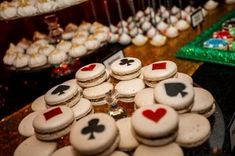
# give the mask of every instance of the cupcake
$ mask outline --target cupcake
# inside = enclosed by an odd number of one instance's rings
[[[55,50],[55,47],[52,45],[46,44],[48,45],[41,46],[39,49],[39,53],[44,55],[47,56],[53,51]]]
[[[132,39],[132,43],[137,46],[142,46],[148,41],[147,37],[143,36],[145,35],[139,34],[134,38]]]
[[[9,65],[9,66],[13,65],[14,62],[17,56],[17,54],[15,53],[6,53],[3,58],[3,62],[5,65]]]
[[[72,40],[71,42],[74,44],[79,45],[81,45],[85,43],[88,37],[83,35],[77,35],[79,36],[75,36]]]
[[[37,53],[38,54],[31,55],[29,59],[28,65],[30,68],[34,68],[42,66],[46,64],[47,64],[47,57],[45,55]]]
[[[67,57],[66,53],[61,51],[57,49],[54,50],[54,51],[49,54],[48,58],[48,62],[51,64],[60,64],[64,62],[67,58]]]
[[[0,14],[2,18],[6,19],[16,17],[17,13],[17,7],[11,4],[10,2],[4,1],[5,2],[1,3],[0,10]]]
[[[38,7],[39,12],[44,13],[45,12],[49,12],[55,10],[57,6],[57,2],[52,0],[38,0],[37,5],[37,9]]]
[[[23,54],[19,53],[15,59],[13,63],[14,67],[18,68],[22,68],[27,66],[29,61],[29,55],[25,54]]]
[[[83,45],[73,45],[71,49],[70,49],[68,54],[72,57],[75,58],[83,56],[87,53],[87,48]]]
[[[22,38],[17,44],[16,46],[21,48],[25,50],[30,46],[32,42],[31,41],[26,39],[27,38]]]
[[[22,2],[20,6],[19,6],[17,10],[17,14],[20,16],[28,16],[33,15],[37,13],[37,8],[34,6],[30,4],[26,1],[25,3]]]
[[[56,46],[57,49],[66,53],[71,49],[72,45],[73,44],[69,41],[67,41],[61,40]]]

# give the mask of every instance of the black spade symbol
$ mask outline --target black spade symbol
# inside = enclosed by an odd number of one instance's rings
[[[131,60],[127,59],[123,59],[119,61],[122,61],[118,64],[123,65],[125,65],[130,66],[133,61],[134,63],[134,60],[130,59]]]
[[[60,96],[61,95],[65,93],[64,91],[68,90],[70,87],[71,86],[64,85],[60,85],[52,92],[53,96],[54,94],[58,94],[58,92]]]
[[[99,126],[98,122],[99,124],[99,119],[95,118],[96,119],[93,119],[88,122],[88,126],[82,129],[81,133],[82,131],[82,135],[83,134],[85,135],[90,134],[90,135],[88,139],[91,140],[91,139],[95,139],[94,133],[97,132],[95,133],[100,133],[104,131],[105,130],[105,126],[101,124]]]
[[[178,96],[176,95],[181,94],[182,97],[186,96],[188,93],[183,91],[186,87],[183,83],[166,83],[165,86],[166,91],[167,95],[172,97],[174,96]]]

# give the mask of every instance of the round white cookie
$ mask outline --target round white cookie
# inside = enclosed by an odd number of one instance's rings
[[[193,80],[192,77],[187,74],[179,72],[177,72],[177,78],[178,78],[190,83],[191,84],[193,84]]]
[[[132,133],[131,126],[131,120],[128,116],[128,118],[124,118],[117,121],[116,123],[119,130],[120,136],[120,141],[119,146],[118,148],[122,151],[131,151],[135,149],[139,144]]]
[[[90,155],[99,155],[97,156],[106,155],[110,155],[117,147],[119,143],[118,129],[117,127],[114,119],[108,115],[103,113],[97,113],[95,114],[89,115],[83,118],[76,123],[72,129],[70,133],[70,142],[73,147],[81,154]]]
[[[134,100],[136,107],[136,108],[140,108],[140,107],[148,105],[152,105],[152,104],[156,103],[154,97],[154,89],[152,88],[146,88],[142,90],[137,93],[134,99]]]
[[[210,92],[202,88],[196,87],[194,87],[195,94],[193,104],[191,111],[192,113],[196,113],[206,116],[204,117],[208,117],[212,115],[215,111],[215,102],[214,98]]]
[[[129,155],[121,151],[115,151],[109,156],[129,156]]]
[[[60,105],[65,105],[69,107],[71,107],[75,105],[80,99],[81,95],[80,96],[80,91],[78,85],[74,85],[73,81],[68,81],[61,84],[57,85],[49,90],[45,95],[45,100],[48,107],[50,107]]]
[[[83,91],[83,96],[89,100],[91,101],[92,105],[102,105],[106,103],[105,98],[105,94],[109,92],[109,91],[114,89],[113,84],[112,84],[108,82],[105,82],[101,84],[93,87],[87,88],[86,87]]]
[[[44,97],[44,95],[41,95],[41,96],[37,98],[33,101],[31,105],[31,109],[34,111],[38,111],[45,110],[47,109],[46,104]]]
[[[74,119],[74,115],[72,109],[68,107],[64,106],[61,106],[57,107],[53,107],[47,110],[42,112],[34,118],[33,122],[33,126],[35,130],[35,134],[38,139],[43,140],[54,140],[59,138],[65,135],[70,132],[70,130],[75,120]]]
[[[100,84],[106,80],[108,79],[108,75],[104,65],[100,63],[91,63],[93,64],[89,64],[81,68],[77,71],[75,76],[78,81],[78,84],[82,87],[92,87]]]
[[[64,147],[63,147],[59,149],[52,154],[50,155],[53,156],[80,156],[80,154],[71,146],[66,146]]]
[[[174,140],[176,136],[178,127],[178,115],[176,111],[170,107],[165,105],[157,104],[155,105],[143,106],[135,111],[132,116],[131,119],[133,131],[135,135],[137,140],[144,144],[152,146],[158,146],[166,144]]]
[[[182,150],[178,144],[174,143],[169,143],[171,144],[164,145],[166,146],[154,147],[142,145],[138,146],[136,150],[135,151],[133,156],[145,156],[143,155],[150,156],[157,156],[155,155],[164,156],[184,156],[183,150]]]
[[[135,79],[123,81],[118,82],[115,87],[115,88],[119,94],[119,100],[125,102],[134,102],[134,98],[137,93],[138,92],[145,88],[145,85],[142,79],[135,78]]]
[[[14,156],[45,156],[49,156],[55,151],[57,147],[57,143],[55,142],[46,142],[40,141],[33,135],[25,140],[19,145],[18,146],[14,152]]]
[[[172,77],[174,77],[177,71],[177,66],[174,62],[165,60],[163,61],[158,61],[153,63],[149,65],[144,67],[143,70],[143,74],[146,85],[148,85],[150,87],[154,87],[159,81]]]
[[[130,57],[124,57],[126,58],[122,58],[115,61],[111,64],[111,75],[115,78],[119,80],[129,80],[138,77],[140,74],[140,70],[142,65],[140,60],[136,58]]]
[[[198,146],[204,143],[209,137],[211,133],[211,127],[209,122],[208,119],[201,115],[192,113],[186,113],[179,116],[179,127],[178,134],[176,140],[176,141],[180,146],[188,148]]]
[[[93,113],[93,109],[92,105],[90,101],[84,98],[81,98],[78,103],[74,106],[72,107],[72,111],[73,109],[75,119],[78,120],[83,117],[91,113]]]
[[[18,130],[21,135],[26,137],[30,137],[30,136],[34,135],[33,121],[36,116],[42,112],[38,111],[37,112],[33,112],[28,115],[22,119],[18,127]]]
[[[171,78],[162,81],[158,83],[154,89],[154,94],[155,100],[159,103],[164,104],[170,106],[175,109],[178,113],[183,113],[188,111],[191,109],[194,98],[194,90],[192,84],[189,83],[177,78]]]

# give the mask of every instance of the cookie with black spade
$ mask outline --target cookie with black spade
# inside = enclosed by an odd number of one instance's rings
[[[75,105],[80,100],[81,96],[81,90],[79,86],[78,85],[74,85],[74,82],[70,81],[68,81],[61,84],[55,86],[48,91],[47,92],[44,97],[45,99],[46,105],[47,107],[51,107],[61,105],[65,105],[69,107],[71,107]]]
[[[92,155],[101,156],[107,156],[111,154],[118,146],[120,138],[119,137],[119,133],[114,119],[108,115],[104,113],[97,113],[95,114],[89,115],[79,120],[72,129],[70,133],[70,142],[71,144],[75,149],[77,151],[82,155],[86,155],[88,156]]]
[[[122,80],[128,80],[133,79],[137,77],[141,74],[141,70],[142,64],[140,60],[136,58],[130,57],[126,57],[117,60],[112,63],[110,69],[111,67],[111,76],[115,78],[115,79]]]
[[[194,98],[194,89],[192,84],[181,79],[175,78],[171,78],[162,81],[157,84],[154,89],[154,95],[156,102],[162,104],[167,105],[173,108],[179,113],[184,113],[190,111],[190,110],[192,107],[193,102]]]

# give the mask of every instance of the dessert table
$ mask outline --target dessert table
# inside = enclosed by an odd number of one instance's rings
[[[181,59],[175,57],[176,52],[184,45],[191,41],[204,30],[205,30],[222,17],[227,13],[235,8],[235,5],[220,5],[218,8],[208,13],[206,17],[204,22],[200,28],[193,29],[191,28],[183,32],[181,32],[179,37],[172,39],[168,39],[168,40],[165,46],[158,48],[152,46],[148,43],[142,47],[138,47],[131,45],[125,48],[124,51],[125,56],[129,56],[138,58],[142,61],[143,65],[146,65],[159,60],[171,60],[177,63],[179,73],[180,71],[188,74],[192,76],[195,82],[204,88],[210,91],[215,98],[218,104],[221,108],[224,115],[226,126],[227,126],[232,115],[234,108],[232,104],[234,100],[233,90],[235,89],[235,85],[234,78],[235,80],[234,68],[221,65],[210,64],[196,61]],[[0,122],[0,146],[1,156],[3,153],[3,156],[12,155],[17,146],[25,139],[19,134],[17,129],[20,122],[25,116],[32,112],[30,103],[25,106],[19,110],[10,115],[3,118]],[[229,146],[229,141],[227,137],[227,141],[225,138],[225,144]],[[225,152],[229,153],[229,149],[225,147]]]

